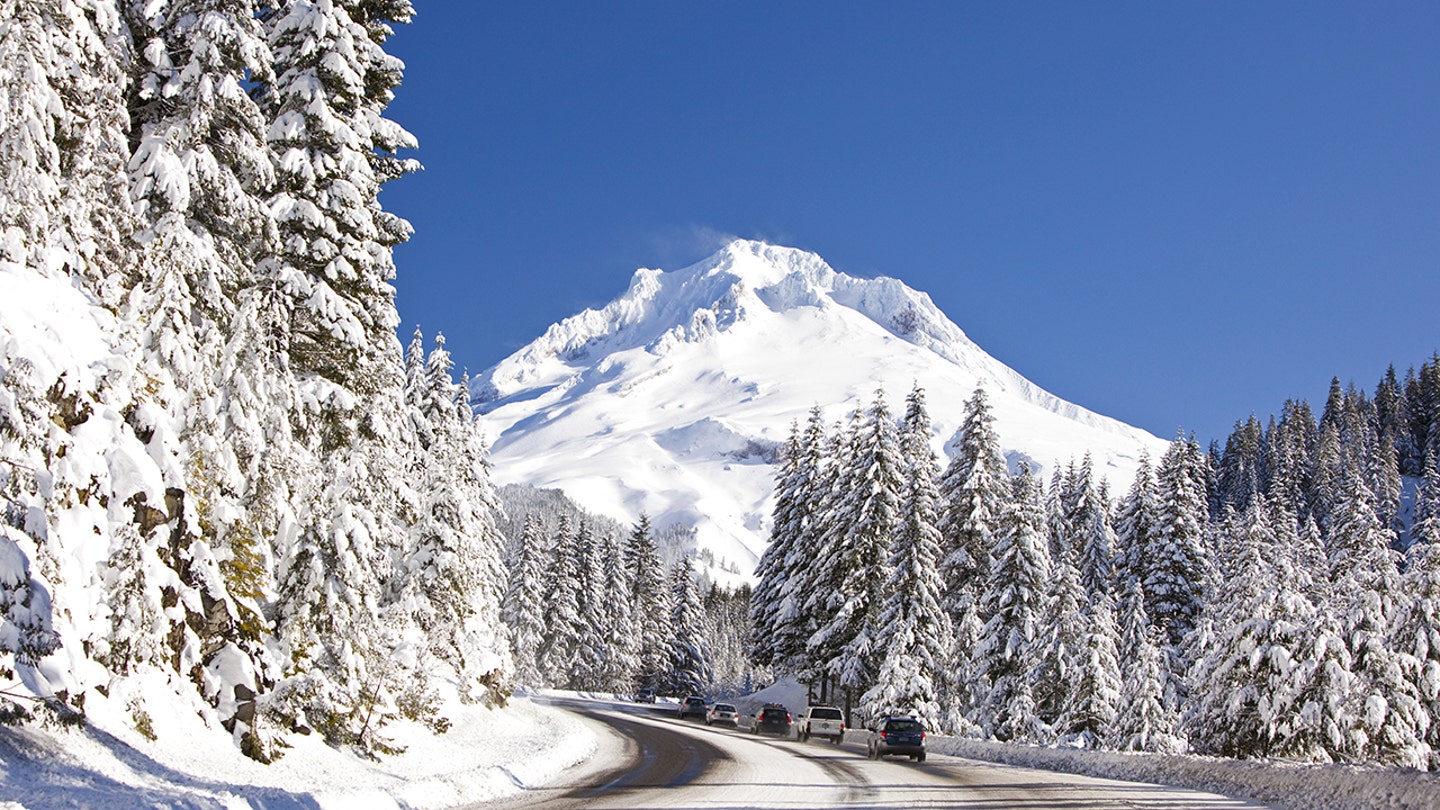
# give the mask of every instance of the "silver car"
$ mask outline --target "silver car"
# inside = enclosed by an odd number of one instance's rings
[[[727,725],[733,727],[738,727],[738,711],[733,705],[725,703],[716,703],[711,706],[706,715],[706,725]]]

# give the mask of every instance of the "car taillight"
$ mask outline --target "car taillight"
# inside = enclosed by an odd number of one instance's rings
[[[888,731],[882,731],[881,730],[880,735],[882,739],[887,739],[888,735]]]
[[[845,729],[845,726],[843,722],[839,725],[840,732],[841,731],[842,733]]]
[[[791,715],[787,712],[787,723],[793,722],[792,719]]]
[[[922,741],[926,738],[926,732],[922,731],[920,736]]]

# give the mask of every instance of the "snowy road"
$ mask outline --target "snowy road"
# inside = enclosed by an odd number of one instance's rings
[[[1133,808],[1177,810],[1188,808],[1257,808],[1263,806],[1212,794],[982,763],[931,753],[923,765],[900,759],[870,761],[857,741],[840,746],[756,737],[743,731],[708,728],[696,722],[679,722],[666,712],[612,703],[558,700],[554,703],[593,722],[602,737],[601,754],[565,775],[563,781],[507,799],[503,806],[560,810],[572,808],[859,808],[963,808],[967,810],[1011,810]]]

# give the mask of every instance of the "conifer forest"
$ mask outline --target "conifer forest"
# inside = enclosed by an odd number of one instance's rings
[[[1221,446],[1180,435],[1119,493],[1082,457],[1045,479],[1004,455],[982,388],[964,406],[964,426],[942,458],[919,385],[893,413],[883,391],[843,422],[796,421],[778,462],[769,542],[749,585],[730,590],[707,581],[685,526],[619,525],[521,492],[507,509],[492,482],[486,442],[442,336],[403,328],[395,306],[393,249],[411,236],[409,223],[380,206],[383,185],[418,170],[413,136],[385,115],[403,71],[385,43],[413,13],[410,0],[202,0],[164,4],[125,0],[0,0],[0,260],[10,300],[50,302],[0,333],[0,676],[0,721],[83,723],[87,691],[125,704],[139,729],[156,699],[209,707],[248,757],[270,763],[300,734],[379,757],[394,750],[385,728],[402,717],[445,732],[437,692],[496,707],[524,688],[730,697],[789,676],[860,722],[894,712],[914,713],[936,732],[1027,743],[1440,769],[1440,456],[1440,356],[1401,376],[1391,369],[1370,393],[1335,381],[1321,409],[1294,400],[1267,421],[1245,418]]]
[[[778,478],[771,542],[759,564],[752,606],[754,663],[796,676],[821,698],[854,707],[858,719],[913,712],[934,729],[995,740],[1146,751],[1382,764],[1429,770],[1440,762],[1440,638],[1436,629],[1440,555],[1433,552],[1440,527],[1440,357],[1399,379],[1391,368],[1370,395],[1334,381],[1318,418],[1306,401],[1288,401],[1277,419],[1239,421],[1223,447],[1177,436],[1161,459],[1144,458],[1129,492],[1111,493],[1087,458],[1074,460],[1043,483],[1024,465],[1008,470],[982,388],[965,405],[965,425],[943,471],[931,448],[924,392],[915,388],[897,420],[882,395],[842,424],[825,425],[817,410],[791,433]]]

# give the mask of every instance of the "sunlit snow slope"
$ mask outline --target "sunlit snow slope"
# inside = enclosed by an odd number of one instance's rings
[[[1158,456],[1165,443],[1138,429],[1082,409],[1043,391],[981,350],[924,295],[891,278],[859,279],[835,271],[811,252],[739,240],[699,264],[677,271],[638,269],[625,293],[600,310],[587,310],[550,327],[543,336],[478,377],[471,392],[492,438],[495,480],[561,488],[588,509],[632,523],[644,511],[658,527],[677,522],[695,525],[699,544],[748,575],[767,540],[775,455],[793,420],[804,422],[812,405],[819,405],[829,423],[870,402],[881,385],[895,414],[903,413],[903,399],[916,381],[924,388],[937,435],[936,449],[948,448],[962,420],[964,403],[979,384],[987,389],[1001,442],[1013,466],[1025,459],[1044,473],[1091,452],[1097,475],[1108,477],[1114,489],[1128,486],[1142,447]]]

